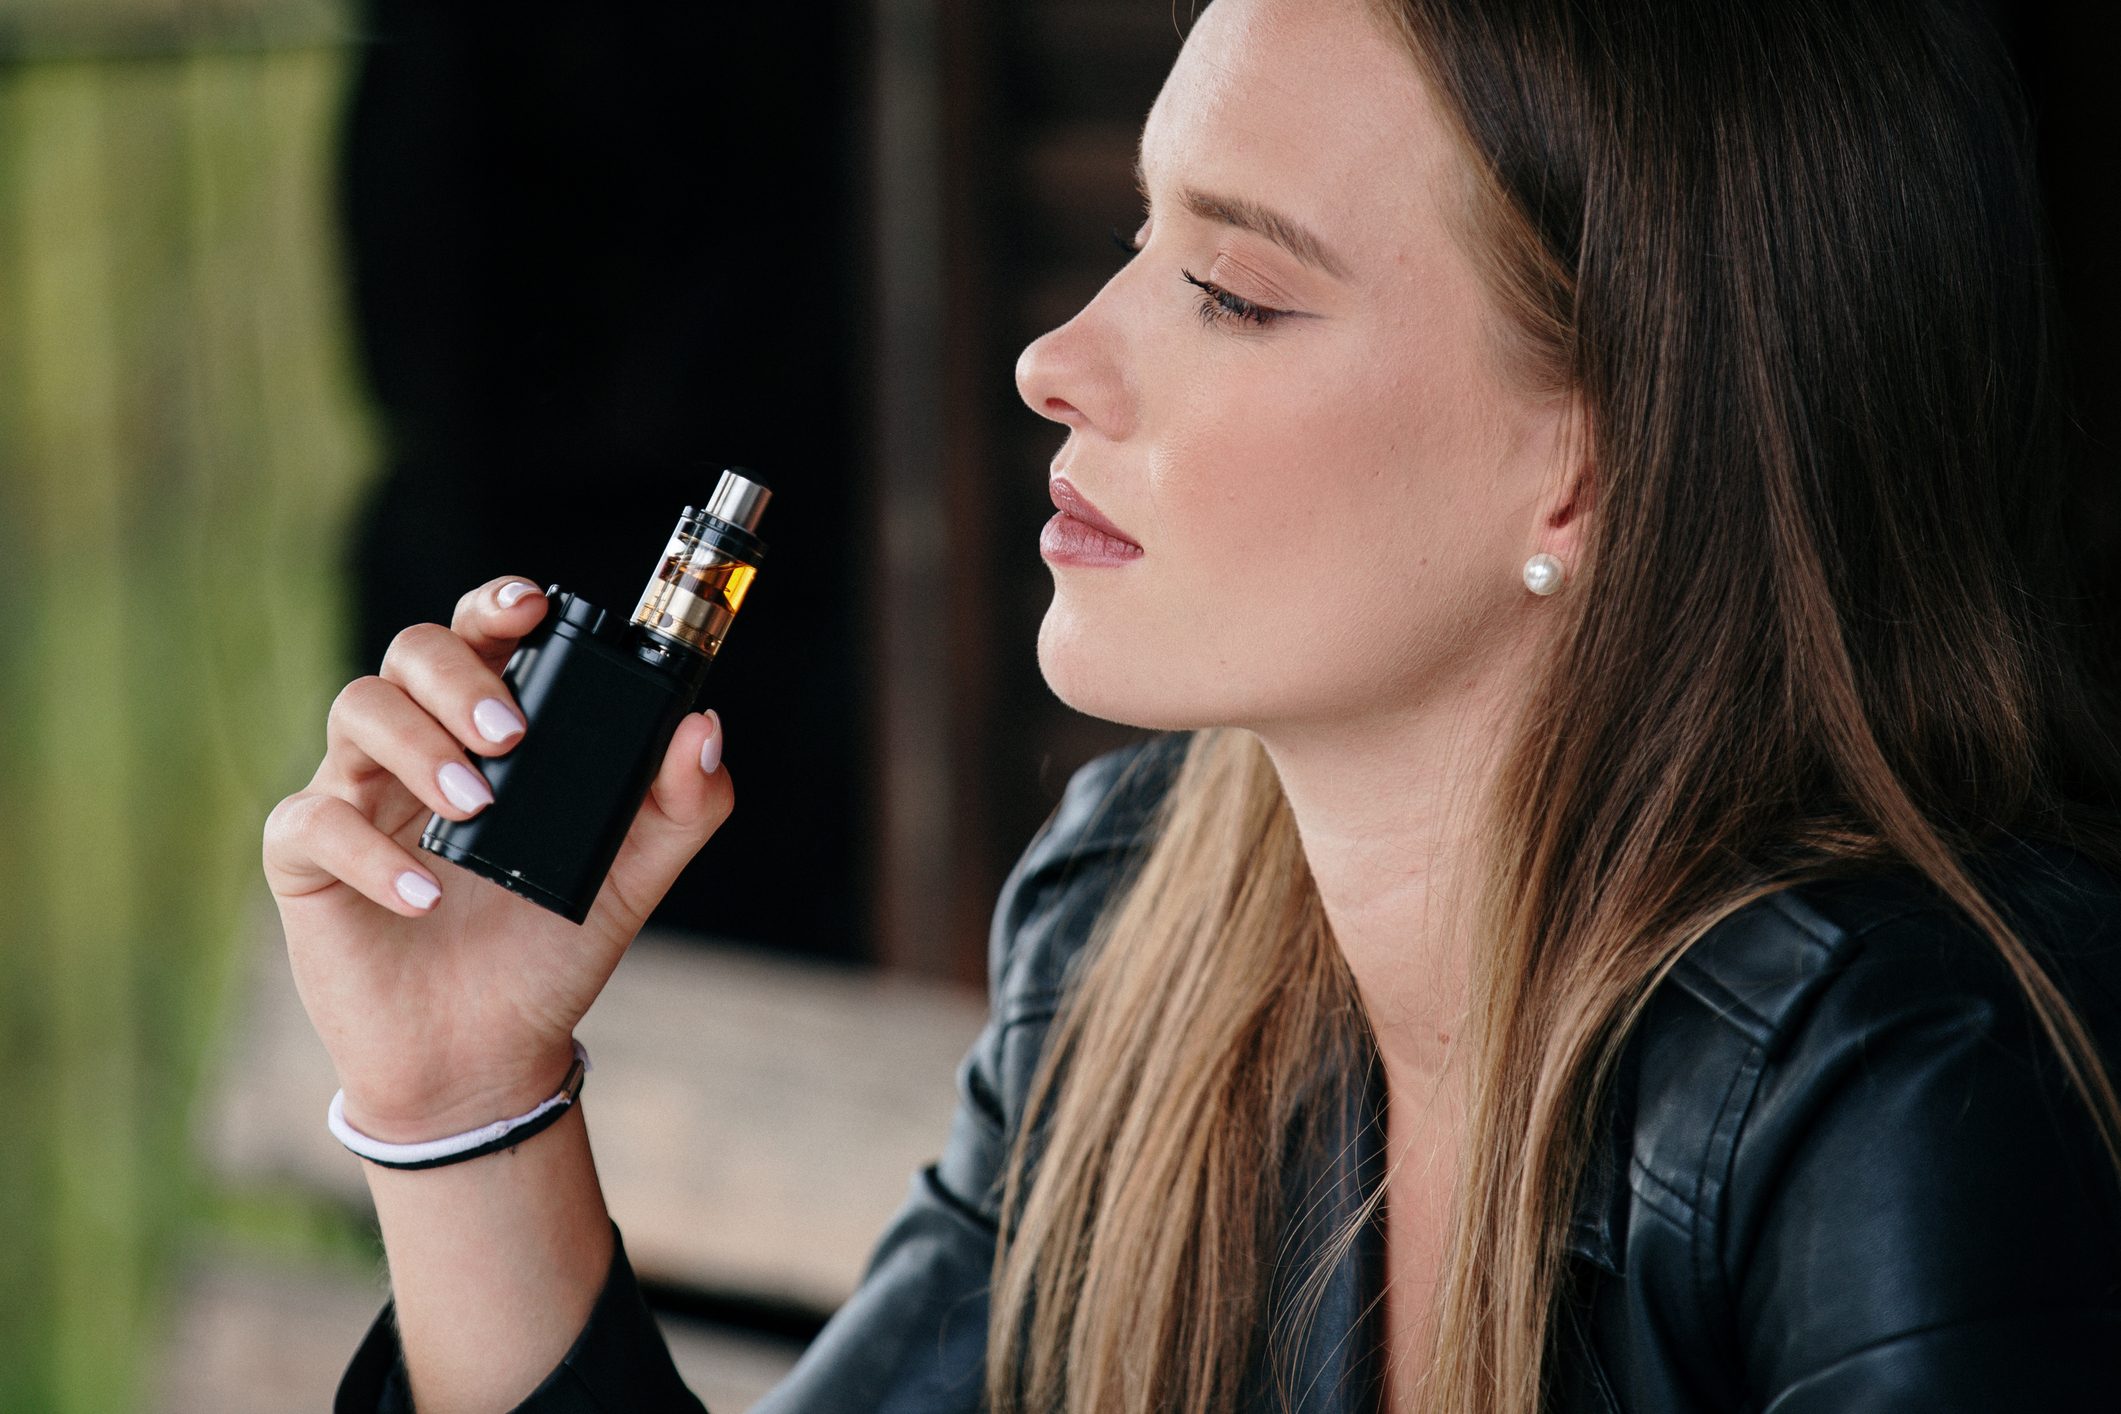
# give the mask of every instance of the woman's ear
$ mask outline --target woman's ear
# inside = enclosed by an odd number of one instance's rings
[[[1568,563],[1584,539],[1597,488],[1589,419],[1581,397],[1572,394],[1557,422],[1554,463],[1558,472],[1545,510],[1540,520],[1542,548]]]

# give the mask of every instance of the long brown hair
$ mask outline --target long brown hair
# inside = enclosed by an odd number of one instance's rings
[[[1646,997],[1687,946],[1717,920],[1778,886],[1867,868],[1912,868],[1963,911],[2015,973],[2121,1168],[2121,1101],[2080,1018],[1976,882],[1969,862],[2003,834],[2062,841],[2121,873],[2121,764],[2068,533],[2072,448],[2026,107],[2000,42],[1971,7],[1944,0],[1372,0],[1453,121],[1466,156],[1463,235],[1508,319],[1512,374],[1582,398],[1596,491],[1589,542],[1549,609],[1568,617],[1524,703],[1486,808],[1466,1128],[1422,1409],[1457,1414],[1530,1414],[1539,1407],[1562,1238],[1598,1098]],[[1323,1061],[1346,1075],[1368,1036],[1270,760],[1247,731],[1196,732],[1133,885],[1113,894],[1048,1045],[1006,1179],[990,1321],[988,1397],[995,1410],[1113,1414],[1227,1409],[1262,1335],[1264,1281],[1279,1231],[1281,1146]]]

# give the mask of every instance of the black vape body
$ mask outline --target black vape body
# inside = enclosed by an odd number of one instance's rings
[[[526,730],[509,753],[477,762],[495,797],[481,812],[462,822],[433,814],[420,845],[579,924],[585,920],[684,716],[695,709],[706,675],[765,548],[751,533],[770,492],[729,470],[703,513],[687,507],[639,606],[629,620],[550,585],[546,617],[520,643],[501,674],[526,720]]]

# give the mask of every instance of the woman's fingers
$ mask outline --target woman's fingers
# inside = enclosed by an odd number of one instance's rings
[[[512,749],[525,728],[519,707],[500,676],[458,632],[432,623],[410,625],[395,636],[380,666],[378,677],[395,684],[466,748],[480,755],[498,756]]]
[[[448,629],[459,637],[485,666],[496,673],[505,666],[518,641],[541,621],[548,607],[546,597],[533,583],[519,576],[502,576],[467,592],[457,603]]]
[[[497,757],[514,748],[526,728],[522,711],[498,671],[522,634],[543,616],[545,599],[527,580],[505,576],[465,595],[456,608],[456,629],[430,623],[410,625],[394,637],[378,673],[349,683],[334,702],[327,720],[328,751],[312,786],[343,796],[375,820],[388,802],[401,814],[408,804],[395,788],[401,787],[433,813],[464,820],[492,803],[491,790],[465,753]]]
[[[382,907],[405,916],[421,916],[431,911],[441,892],[436,876],[409,851],[378,830],[351,802],[330,793],[307,791],[286,797],[275,806],[264,825],[263,868],[273,894],[293,898],[343,883]]]
[[[711,711],[686,715],[677,728],[645,800],[613,864],[598,906],[610,901],[620,914],[617,925],[622,931],[640,926],[684,868],[733,811],[734,795],[727,767],[721,763],[722,731],[718,714]]]
[[[721,762],[724,732],[718,712],[712,710],[688,715],[680,724],[652,783],[646,812],[653,827],[673,829],[696,849],[726,819],[733,806],[733,791]]]
[[[354,679],[336,697],[327,716],[327,752],[314,786],[374,813],[379,789],[394,781],[432,811],[456,820],[468,819],[493,801],[491,789],[464,753],[457,739],[397,684],[375,675]]]

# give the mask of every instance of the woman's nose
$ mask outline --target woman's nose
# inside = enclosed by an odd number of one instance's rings
[[[1080,410],[1057,393],[1050,345],[1058,330],[1040,336],[1025,347],[1016,361],[1015,378],[1020,397],[1034,411],[1047,418],[1074,426],[1081,420]]]
[[[1014,375],[1020,397],[1035,413],[1076,430],[1094,429],[1109,438],[1123,437],[1126,429],[1126,389],[1110,349],[1108,333],[1101,337],[1088,307],[1071,320],[1034,340],[1019,354]]]

